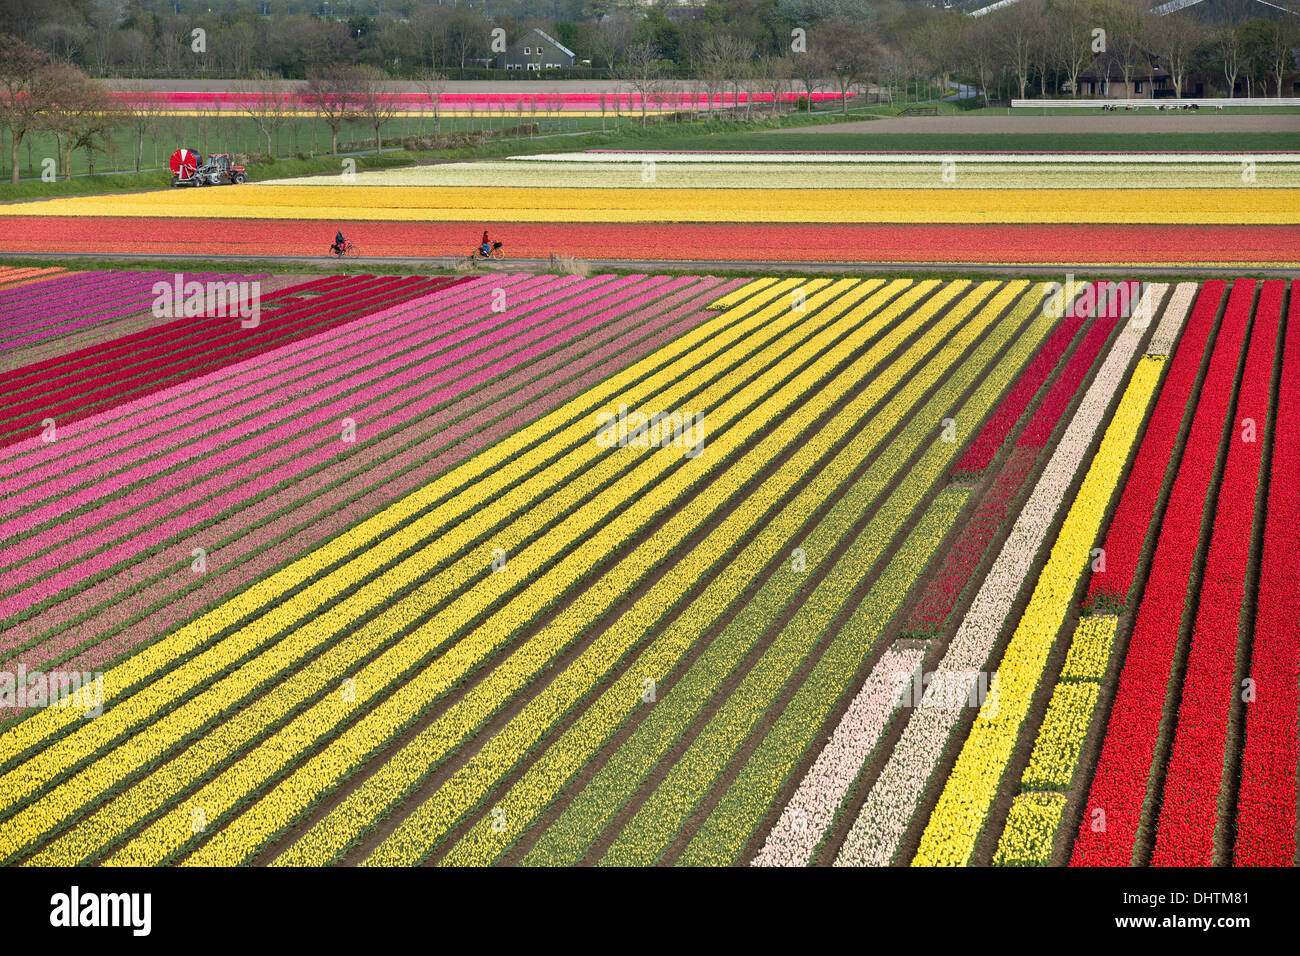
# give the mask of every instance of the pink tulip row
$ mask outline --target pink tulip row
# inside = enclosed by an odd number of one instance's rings
[[[923,648],[894,646],[888,648],[877,663],[834,731],[830,740],[802,780],[768,835],[763,846],[750,863],[755,866],[807,866],[855,781],[870,758],[898,705],[898,688],[919,672],[925,656]]]
[[[483,333],[507,318],[503,313],[472,327],[464,324],[464,305],[487,300],[491,289],[476,282],[443,290],[331,329],[306,341],[306,348],[279,348],[161,393],[115,408],[116,420],[97,421],[92,432],[76,421],[56,444],[54,457],[47,448],[27,446],[28,452],[0,465],[13,491],[3,513],[13,515],[56,494],[50,483],[57,481],[59,501],[79,506],[89,501],[65,497],[75,488],[92,487],[99,498],[118,490],[106,475],[129,475],[128,485],[138,476],[126,470],[134,463],[144,463],[152,474],[197,453],[185,443],[218,428],[231,443],[260,426],[250,423],[279,421],[288,413],[278,403],[293,395],[315,395],[317,389],[339,381],[362,384],[355,376],[364,368],[368,378],[422,359],[415,351],[405,352],[413,337],[445,349]],[[270,406],[266,411],[242,421],[232,420],[239,411]],[[523,290],[508,281],[495,284],[517,295]],[[27,523],[36,524],[40,518],[31,515]]]
[[[16,566],[7,575],[9,585],[25,587],[0,601],[0,618],[46,599],[63,589],[171,536],[177,521],[187,530],[198,516],[212,517],[339,454],[340,419],[350,417],[375,434],[422,414],[501,372],[497,365],[488,365],[466,377],[463,359],[483,346],[473,342],[439,356],[440,370],[431,375],[419,365],[337,398],[333,393],[352,390],[349,381],[313,398],[285,403],[285,423],[259,435],[254,449],[244,442],[227,447],[221,434],[200,441],[201,460],[140,486],[140,493],[114,499],[92,511],[77,515],[0,551],[0,565]],[[584,306],[598,315],[562,333],[571,336],[606,321],[599,311],[612,303],[589,304],[604,292],[603,286],[549,309],[545,318],[561,315],[567,325]],[[517,349],[521,335],[498,332],[501,342],[477,359],[493,361]],[[50,573],[69,559],[69,546],[78,535],[85,535],[72,546],[83,553],[62,571]],[[629,290],[645,277],[626,277],[611,284]],[[416,352],[441,352],[441,343],[435,341]],[[525,351],[506,360],[507,368],[529,356]],[[654,287],[670,280],[660,276],[649,283]],[[330,401],[326,406],[311,407],[320,397]]]
[[[460,302],[478,298],[494,286],[516,289],[516,283],[546,281],[540,277],[507,276],[496,279],[484,278],[438,290],[392,309],[384,309],[326,330],[289,348],[274,349],[174,384],[164,391],[125,402],[88,418],[67,423],[58,430],[58,441],[52,448],[33,441],[0,448],[0,476],[12,481],[17,474],[33,467],[33,462],[47,462],[54,467],[66,456],[92,451],[97,458],[115,460],[138,443],[141,435],[152,435],[155,422],[168,420],[195,421],[204,415],[219,413],[231,405],[232,383],[243,379],[268,391],[278,386],[291,359],[299,357],[308,362],[355,349],[360,344],[375,345],[378,336],[409,336],[422,320],[412,317],[424,302],[445,302],[452,314],[447,323],[456,324],[460,313],[453,308]]]
[[[39,618],[8,630],[4,642],[46,634],[41,643],[21,655],[35,661],[63,660],[75,654],[70,666],[100,667],[166,633],[169,628],[192,617],[417,488],[442,471],[621,368],[650,354],[665,338],[684,333],[711,315],[701,309],[718,296],[743,283],[708,278],[689,282],[663,300],[651,303],[652,295],[641,295],[612,324],[464,395],[459,401],[425,418],[412,419],[405,430],[359,449],[354,453],[203,530],[200,543],[212,543],[208,573],[197,578],[175,554],[155,556],[148,561],[171,574],[136,594],[126,571],[40,614]],[[117,603],[95,612],[82,629],[67,624],[108,599]]]
[[[210,453],[215,440],[224,446],[237,444],[249,430],[247,422],[281,423],[302,409],[288,403],[288,393],[311,396],[332,381],[348,383],[348,375],[374,359],[334,344],[316,358],[288,347],[269,351],[257,372],[259,382],[244,389],[240,382],[254,379],[254,371],[246,365],[242,374],[224,378],[220,395],[210,395],[202,407],[207,414],[196,422],[169,431],[173,422],[186,420],[174,390],[165,390],[151,417],[132,416],[132,435],[142,439],[123,449],[121,441],[97,444],[91,452],[75,451],[45,465],[30,468],[8,479],[15,489],[5,507],[6,520],[0,523],[0,538],[20,528],[40,528],[43,524],[185,461]],[[390,353],[392,344],[405,341],[440,297],[436,294],[421,299],[410,327],[390,335],[389,349],[368,353],[381,356]],[[335,373],[286,388],[285,375],[302,368]],[[274,407],[236,424],[230,420],[245,409],[269,403]],[[380,325],[410,307],[408,302],[377,314]],[[44,448],[38,446],[17,462],[42,461]],[[59,544],[68,544],[66,521],[59,530]],[[119,446],[115,454],[99,457],[112,443]],[[137,496],[151,490],[147,484],[134,489]],[[50,498],[54,498],[38,509],[35,504]],[[147,407],[148,397],[138,401]],[[388,360],[399,368],[399,360]]]
[[[122,279],[117,274],[104,283],[84,283],[30,305],[25,310],[5,313],[9,322],[4,331],[3,348],[16,349],[40,343],[49,339],[127,316],[147,311],[154,301],[153,284],[160,279],[171,281],[172,275],[160,273],[145,273]],[[245,280],[258,277],[220,274],[195,274],[186,276],[186,281],[222,281]],[[9,392],[7,375],[0,383],[0,393]]]

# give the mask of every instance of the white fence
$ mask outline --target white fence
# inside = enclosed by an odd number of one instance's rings
[[[1196,105],[1201,109],[1244,107],[1300,107],[1300,97],[1246,97],[1242,98],[1203,98],[1119,99],[1097,98],[1041,99],[1012,99],[1012,108],[1098,108],[1102,106],[1135,107],[1142,109],[1155,109],[1160,106]]]

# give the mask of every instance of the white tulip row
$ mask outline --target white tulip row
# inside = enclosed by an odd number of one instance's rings
[[[831,738],[770,831],[763,847],[750,863],[755,866],[807,866],[850,788],[874,750],[890,718],[896,710],[898,675],[909,678],[918,673],[925,654],[924,648],[894,646],[888,648],[847,710]]]
[[[1184,282],[1177,285],[1145,353],[1154,356],[1167,356],[1171,355],[1178,334],[1187,316],[1198,288],[1198,282]]]
[[[1128,322],[1120,333],[1033,490],[937,669],[945,671],[971,671],[985,668],[1010,612],[1054,523],[1066,493],[1126,376],[1145,331]],[[864,865],[883,866],[891,864],[964,707],[914,709],[900,740],[864,804],[834,862],[838,866]],[[1159,283],[1148,286],[1144,293],[1153,305],[1162,299],[1168,287]]]

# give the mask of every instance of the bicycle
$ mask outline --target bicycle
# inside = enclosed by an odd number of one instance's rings
[[[335,244],[331,244],[329,251],[337,257],[358,257],[359,251],[355,243],[350,240],[345,240],[342,249]]]
[[[490,258],[499,260],[504,258],[503,245],[502,241],[494,241],[491,246],[489,255],[484,255],[481,246],[477,246],[470,254],[470,258],[476,260],[485,260]]]

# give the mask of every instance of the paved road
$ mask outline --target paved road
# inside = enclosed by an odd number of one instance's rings
[[[923,273],[1026,276],[1031,275],[1059,276],[1075,269],[1078,275],[1163,277],[1168,276],[1261,276],[1300,279],[1300,266],[1283,266],[1260,268],[1235,265],[1220,267],[1164,267],[1054,263],[1049,265],[956,263],[948,262],[804,262],[594,259],[585,261],[593,271],[609,270],[714,274],[731,272],[750,273],[862,274]],[[365,266],[409,269],[413,271],[452,270],[465,261],[460,257],[360,257],[341,260],[323,257],[207,255],[202,260],[226,263],[273,263],[346,271]],[[144,261],[165,261],[157,255],[32,253],[5,253],[0,249],[0,255],[43,260],[92,259],[126,264]],[[488,263],[478,263],[459,274],[470,275],[497,272],[544,272],[552,269],[548,259],[510,259]]]

